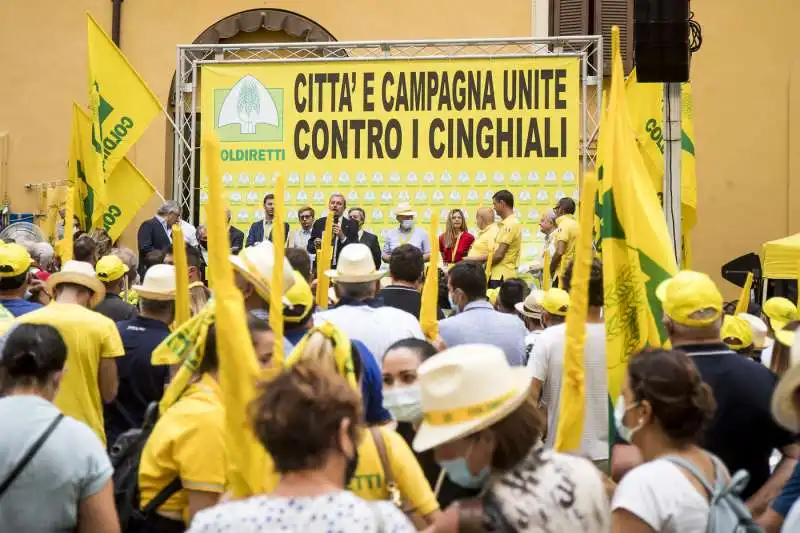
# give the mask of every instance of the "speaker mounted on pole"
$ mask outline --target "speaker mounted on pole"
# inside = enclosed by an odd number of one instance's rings
[[[689,0],[635,0],[634,9],[634,51],[637,74],[637,81],[642,82],[685,82],[689,80],[690,60]]]

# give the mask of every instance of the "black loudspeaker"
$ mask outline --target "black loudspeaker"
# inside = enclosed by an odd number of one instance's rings
[[[684,82],[689,80],[689,64],[690,60],[689,43],[689,0],[635,0],[634,17],[635,61],[638,82]]]

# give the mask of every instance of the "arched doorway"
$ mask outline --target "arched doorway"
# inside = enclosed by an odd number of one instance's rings
[[[337,40],[323,27],[314,21],[293,12],[275,9],[254,9],[237,13],[220,20],[207,28],[192,43],[199,44],[274,43],[298,43],[331,42]],[[183,151],[187,157],[191,154],[186,147],[175,146],[172,126],[168,125],[166,133],[166,171],[167,195],[177,200],[184,210],[184,216],[194,224],[198,222],[197,217],[199,210],[190,213],[189,205],[199,205],[199,163],[191,173],[186,166],[179,170],[173,163],[176,149]],[[176,120],[179,128],[196,121],[194,128],[182,127],[184,138],[191,143],[195,152],[199,155],[201,114],[198,98],[193,109],[191,103],[184,103],[183,120]],[[171,116],[175,116],[175,91],[176,77],[173,75],[167,111]],[[201,89],[201,80],[198,72],[196,77],[197,95]],[[194,142],[187,138],[192,130],[196,132]],[[310,56],[318,55],[306,47],[306,53]],[[183,84],[192,81],[184,79]]]

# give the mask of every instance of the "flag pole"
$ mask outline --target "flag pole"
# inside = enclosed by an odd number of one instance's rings
[[[677,264],[680,265],[682,261],[682,251],[681,180],[681,136],[682,132],[681,121],[681,83],[664,83],[664,154],[663,205],[669,234],[673,244],[673,248]]]

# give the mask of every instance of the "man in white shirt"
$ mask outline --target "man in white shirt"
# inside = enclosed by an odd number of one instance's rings
[[[423,229],[415,227],[415,218],[417,213],[412,209],[408,203],[400,203],[396,210],[396,216],[399,226],[390,230],[387,234],[382,253],[382,260],[386,263],[390,262],[392,251],[401,245],[406,244],[410,244],[417,247],[422,251],[424,260],[428,261],[430,257],[431,247],[427,232]]]
[[[578,454],[588,458],[607,472],[609,456],[609,434],[608,397],[605,326],[602,318],[603,294],[602,263],[596,259],[592,263],[588,297],[589,303],[584,351],[585,375],[585,419],[581,447]],[[533,376],[532,390],[535,398],[541,396],[546,409],[548,425],[545,444],[549,449],[554,446],[560,411],[560,400],[566,333],[566,324],[562,323],[547,328],[543,331],[537,344],[532,351],[528,364]],[[549,322],[549,315],[566,313],[563,305],[554,308],[548,298],[548,293],[561,294],[561,289],[551,289],[544,297],[542,305],[545,311],[545,321]],[[572,271],[570,264],[564,277],[565,286],[569,287]]]
[[[376,271],[370,249],[362,243],[354,243],[343,248],[336,269],[324,272],[336,285],[339,297],[336,307],[325,311],[317,312],[314,316],[314,324],[320,324],[328,320],[342,329],[349,337],[365,344],[381,366],[383,355],[390,346],[397,341],[409,338],[424,339],[420,324],[414,316],[404,311],[391,307],[382,306],[382,301],[374,299],[378,288],[378,281],[386,272]]]
[[[544,291],[538,290],[533,290],[523,301],[516,304],[515,309],[524,323],[529,332],[525,337],[526,365],[530,358],[531,354],[534,347],[538,342],[544,327],[542,320],[542,314],[544,310],[541,303],[544,296]]]
[[[291,244],[291,247],[307,250],[308,244],[311,238],[312,230],[315,214],[314,208],[310,206],[306,206],[298,209],[298,217],[301,227],[295,230],[290,240]],[[312,263],[314,259],[314,256],[312,253],[311,257]]]

